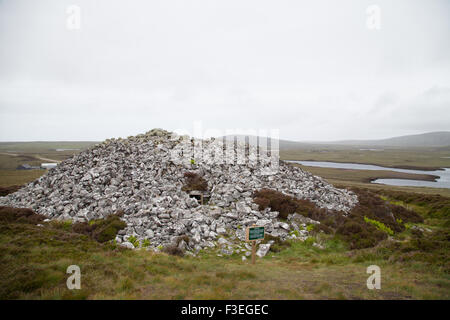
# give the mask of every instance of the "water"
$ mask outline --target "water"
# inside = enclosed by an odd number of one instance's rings
[[[436,182],[430,181],[399,179],[377,179],[371,182],[373,183],[400,186],[416,186],[423,187],[446,188],[450,188],[450,168],[445,168],[444,170],[430,171],[416,170],[393,168],[365,164],[347,163],[326,162],[316,161],[302,161],[288,160],[287,162],[297,163],[306,166],[333,168],[345,169],[362,170],[386,170],[406,173],[419,174],[426,174],[439,176]]]

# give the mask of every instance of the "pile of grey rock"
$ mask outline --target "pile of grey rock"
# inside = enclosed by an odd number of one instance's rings
[[[242,253],[248,255],[250,249],[242,242],[245,238],[245,227],[252,225],[265,226],[266,232],[281,239],[294,238],[305,239],[308,235],[305,226],[316,222],[298,215],[284,222],[278,219],[278,213],[269,209],[259,210],[252,197],[253,192],[262,188],[270,188],[301,199],[309,199],[319,207],[342,211],[345,215],[358,201],[357,196],[348,190],[335,188],[324,180],[301,169],[280,161],[275,164],[272,156],[257,156],[262,151],[243,143],[233,143],[231,152],[217,139],[195,140],[159,129],[154,129],[146,133],[125,139],[109,139],[82,152],[64,161],[41,177],[18,191],[0,199],[0,205],[31,208],[49,219],[80,221],[103,218],[120,210],[124,211],[123,219],[128,225],[115,240],[125,246],[134,247],[129,240],[131,236],[142,242],[146,239],[152,249],[176,243],[184,251],[195,253],[204,248],[217,247],[223,254]],[[202,205],[182,189],[185,180],[184,173],[190,171],[201,175],[208,183],[209,202]],[[260,257],[271,247],[269,242],[258,250]],[[179,241],[179,236],[188,236],[188,241]]]

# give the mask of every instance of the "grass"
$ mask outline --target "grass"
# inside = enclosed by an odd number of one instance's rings
[[[407,223],[400,217],[394,221],[402,228],[395,230],[393,237],[382,240],[374,247],[350,250],[350,243],[343,238],[313,230],[313,234],[306,242],[292,241],[276,243],[273,251],[254,265],[242,260],[240,255],[218,257],[215,248],[204,251],[197,257],[182,257],[142,250],[130,250],[121,248],[108,241],[100,243],[88,234],[77,233],[72,224],[39,223],[44,227],[37,227],[38,222],[29,223],[0,220],[0,298],[5,299],[450,299],[448,216],[450,189],[384,186],[367,183],[368,173],[359,171],[310,167],[309,170],[342,187],[363,187],[380,195],[384,201],[417,212],[425,221]],[[427,168],[449,166],[449,160],[437,158],[450,155],[449,151],[437,149],[427,153],[420,150],[376,152],[340,149],[328,152],[321,150],[291,154],[282,152],[282,158],[305,160],[320,160],[371,163],[386,166],[418,166]],[[44,170],[14,171],[17,161],[29,161],[8,155],[0,155],[0,187],[28,183],[43,174]],[[22,152],[21,156],[66,157],[70,154],[57,154],[52,149],[77,147],[55,143],[16,143],[6,144],[0,143],[0,152]],[[381,290],[368,290],[366,286],[367,277],[366,268],[372,264],[380,266],[382,275]],[[81,290],[68,290],[66,268],[73,263],[81,267]],[[418,231],[414,227],[432,229],[431,233]],[[379,218],[366,214],[368,218],[387,224]],[[324,250],[313,246],[314,241],[323,244]]]
[[[35,180],[41,176],[46,173],[46,170],[42,170],[38,169],[39,170],[0,170],[0,187],[5,187],[15,185],[23,185]]]
[[[428,218],[446,218],[450,217],[450,198],[439,195],[422,195],[410,194],[403,192],[390,192],[381,190],[377,192],[379,193],[383,199],[387,200],[391,203],[409,208],[414,210],[420,213]]]
[[[94,142],[0,142],[0,186],[5,187],[15,185],[22,185],[32,181],[44,174],[47,170],[15,170],[20,164],[28,164],[34,166],[39,166],[44,162],[50,162],[43,159],[49,159],[61,161],[66,159],[86,148],[96,143]],[[56,151],[56,149],[80,149],[74,150]]]
[[[87,235],[101,243],[114,240],[116,236],[118,231],[123,229],[126,227],[126,223],[119,219],[124,213],[120,211],[114,214],[110,214],[106,219],[90,220],[88,224],[88,222],[79,222],[69,226],[71,228],[70,232],[71,231]],[[130,236],[130,242],[137,247],[135,237],[133,242]],[[66,221],[67,223],[71,221]]]
[[[364,218],[365,222],[373,224],[377,229],[390,235],[394,235],[394,232],[388,227],[383,223],[376,220],[371,219],[364,216]],[[402,220],[398,220],[396,221],[400,221]]]
[[[0,152],[19,153],[37,153],[49,151],[55,151],[55,149],[85,149],[92,145],[96,144],[98,142],[88,141],[32,141],[30,142],[0,142]]]
[[[21,164],[26,164],[24,163],[34,166],[38,166],[43,162],[30,155],[18,155],[0,154],[0,170],[16,170],[17,167]]]
[[[337,250],[332,246],[322,252],[318,249],[298,242],[279,254],[259,259],[254,267],[247,262],[242,262],[239,257],[220,258],[211,252],[205,252],[197,258],[187,257],[183,258],[142,250],[133,251],[100,244],[76,234],[68,234],[63,231],[22,224],[1,226],[0,243],[2,253],[0,279],[0,297],[4,299],[98,299],[362,299],[404,299],[449,298],[450,279],[442,275],[399,263],[389,263],[377,255],[347,255],[344,249]],[[376,263],[382,269],[382,290],[370,291],[365,287],[367,265]],[[81,267],[81,290],[67,290],[65,283],[67,278],[66,269],[71,263]]]
[[[339,188],[352,188],[352,187],[369,189],[375,192],[385,191],[388,192],[403,192],[415,195],[439,195],[445,197],[450,197],[450,189],[446,188],[438,188],[420,187],[398,186],[394,186],[375,184],[365,183],[361,183],[345,181],[341,181],[327,180],[335,186]]]
[[[61,223],[42,223],[44,227],[38,227],[36,221],[0,219],[0,298],[5,299],[450,299],[449,250],[448,226],[444,223],[449,217],[433,214],[433,198],[428,198],[421,202],[421,214],[426,218],[425,222],[414,224],[433,229],[433,233],[419,234],[410,228],[395,234],[395,239],[385,239],[375,247],[351,251],[347,242],[333,236],[317,232],[312,237],[312,241],[289,241],[252,265],[248,261],[241,261],[240,255],[218,257],[215,249],[203,250],[198,257],[180,257],[144,250],[131,250],[120,248],[110,242],[100,243],[87,236],[74,232],[72,225]],[[73,263],[81,267],[81,290],[68,290],[65,284],[68,276],[65,269]],[[366,268],[373,264],[381,266],[381,290],[368,290],[366,286],[367,275]],[[324,249],[312,246],[315,241],[321,243]],[[441,199],[442,204],[449,199]]]

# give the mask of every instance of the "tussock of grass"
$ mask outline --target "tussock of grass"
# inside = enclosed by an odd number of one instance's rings
[[[164,252],[170,255],[179,256],[181,257],[184,256],[184,253],[182,249],[178,248],[178,246],[174,245],[170,245],[163,248],[163,252]]]
[[[77,223],[73,224],[72,229],[74,232],[87,235],[99,242],[106,242],[115,239],[117,232],[125,228],[127,224],[119,218],[124,214],[120,212],[110,215],[105,219],[92,220],[88,222]]]
[[[183,241],[187,244],[188,244],[190,239],[189,238],[187,235],[182,235],[184,236],[180,236],[175,239],[175,243],[171,244],[168,245],[163,248],[162,251],[170,255],[176,256],[180,256],[180,257],[184,256],[184,251],[181,249],[179,247],[180,242]]]
[[[46,173],[46,170],[37,169],[35,170],[14,170],[10,169],[8,170],[4,170],[0,169],[0,186],[6,187],[18,185],[24,185],[29,183],[33,181],[41,176]],[[0,162],[1,164],[1,159]]]

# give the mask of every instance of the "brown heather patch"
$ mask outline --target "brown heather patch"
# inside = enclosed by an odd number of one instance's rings
[[[104,219],[92,220],[89,222],[76,223],[72,225],[72,231],[78,233],[87,235],[93,239],[101,243],[109,241],[115,239],[118,232],[126,227],[126,223],[119,218],[123,215],[123,211],[118,212],[110,215]]]
[[[442,196],[438,194],[425,194],[411,193],[396,191],[378,190],[377,193],[391,199],[397,200],[402,202],[406,204],[411,204],[420,207],[426,208],[426,217],[435,218],[450,218],[450,198]]]
[[[279,212],[279,217],[283,219],[287,218],[289,214],[297,213],[322,223],[314,228],[316,232],[322,231],[328,234],[333,234],[341,238],[350,245],[350,249],[356,249],[372,247],[376,245],[382,240],[387,239],[387,234],[379,230],[371,224],[364,221],[364,217],[380,222],[391,229],[395,232],[401,232],[405,230],[404,222],[423,222],[423,218],[415,212],[406,208],[388,203],[375,194],[365,189],[351,189],[358,195],[359,203],[345,216],[340,212],[317,207],[314,203],[308,200],[301,200],[284,194],[275,190],[267,189],[262,189],[254,193],[254,202],[259,205],[259,209],[262,210],[268,207],[272,210]]]
[[[105,219],[92,220],[91,222],[73,223],[73,224],[69,221],[52,221],[49,225],[53,228],[60,229],[74,233],[85,235],[101,243],[109,241],[114,239],[118,231],[126,227],[126,223],[119,219],[124,212],[118,212],[115,214],[110,215]],[[28,208],[17,208],[0,206],[0,222],[4,224],[16,223],[37,224],[41,224],[45,218],[44,216],[36,213],[32,210]]]
[[[185,179],[185,183],[183,187],[182,186],[182,190],[187,192],[196,190],[197,191],[207,191],[208,187],[207,181],[202,177],[198,174],[194,172],[185,172],[184,175]]]
[[[186,244],[188,244],[190,239],[187,235],[183,235],[178,237],[177,237],[175,242],[176,243],[165,246],[162,251],[170,255],[176,256],[180,256],[180,257],[184,256],[184,251],[178,247],[181,241],[185,241]]]
[[[14,185],[5,187],[0,186],[0,196],[5,196],[7,195],[15,192],[22,188],[24,186],[18,185]]]
[[[0,221],[3,223],[21,223],[38,224],[44,220],[43,216],[36,213],[32,210],[27,208],[14,208],[10,207],[0,206]]]

